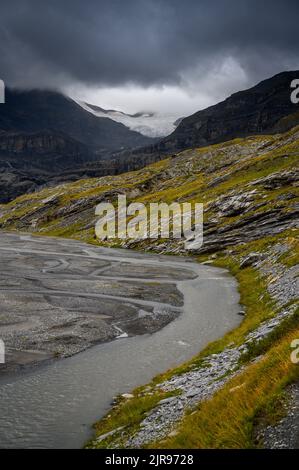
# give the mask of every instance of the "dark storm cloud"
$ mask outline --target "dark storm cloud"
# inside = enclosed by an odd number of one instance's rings
[[[192,74],[193,67],[207,70],[226,57],[233,57],[244,70],[247,76],[252,78],[273,73],[296,64],[299,48],[299,35],[298,30],[299,0],[243,0],[62,0],[9,0],[1,3],[0,12],[0,77],[12,84],[28,86],[62,86],[73,83],[114,86],[131,82],[146,86],[165,84],[180,84],[183,72]]]

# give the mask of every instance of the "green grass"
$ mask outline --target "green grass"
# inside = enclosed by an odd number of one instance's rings
[[[200,405],[194,414],[187,413],[175,436],[155,443],[150,443],[149,447],[168,448],[213,447],[217,448],[230,447],[246,448],[255,446],[254,429],[262,423],[275,421],[281,412],[279,405],[285,386],[295,380],[299,379],[298,370],[289,360],[291,339],[299,334],[298,310],[285,320],[259,343],[253,343],[247,354],[242,356],[238,367],[245,367],[244,372],[231,380],[207,402]],[[185,363],[154,378],[149,387],[153,394],[144,401],[148,404],[146,412],[160,399],[154,386],[175,376],[203,366],[203,361],[208,359],[209,355],[221,352],[223,348],[237,346],[243,343],[245,336],[259,326],[261,322],[272,317],[278,312],[278,308],[267,292],[267,279],[262,278],[256,270],[251,267],[240,269],[240,261],[248,252],[266,252],[273,244],[283,241],[294,247],[294,237],[290,236],[294,232],[286,231],[285,233],[252,242],[237,248],[233,255],[224,254],[219,256],[214,264],[228,269],[238,279],[241,304],[245,307],[246,315],[239,327],[228,333],[222,338],[210,344],[196,356]],[[96,429],[97,435],[110,431],[125,423],[125,436],[132,436],[136,431],[140,422],[146,416],[141,405],[139,417],[131,423],[127,408],[120,406],[109,411],[109,416],[98,422]],[[138,395],[148,388],[146,386],[134,392],[134,397],[129,403],[135,411],[140,405]],[[250,362],[261,355],[265,358],[256,364]],[[285,256],[285,263],[288,264],[288,256],[293,256],[290,250]],[[115,444],[115,438],[110,436],[109,441],[111,445]],[[103,441],[98,446],[105,447],[108,443]],[[225,403],[230,402],[229,410]],[[230,389],[235,389],[234,394]]]
[[[247,363],[254,358],[261,355],[265,354],[269,350],[272,345],[277,343],[294,330],[299,329],[299,308],[297,308],[295,312],[290,316],[285,318],[268,336],[257,342],[253,342],[248,345],[248,350],[242,357],[240,363]]]
[[[125,432],[125,428],[129,426],[131,433],[138,429],[140,423],[145,417],[147,412],[157,405],[160,400],[176,395],[172,392],[166,393],[162,391],[156,392],[152,394],[145,392],[143,388],[139,388],[134,391],[134,398],[125,399],[127,398],[118,397],[118,401],[112,412],[110,412],[98,423],[93,426],[98,437],[118,428],[123,428],[121,433]],[[92,448],[96,447],[101,448],[105,448],[109,447],[109,444],[115,440],[115,435],[106,438],[97,443],[93,440],[85,446],[88,448]],[[121,445],[121,436],[120,438],[119,445]]]
[[[256,447],[255,436],[255,428],[262,415],[267,416],[267,421],[274,422],[277,417],[276,405],[283,395],[283,391],[287,385],[299,379],[299,370],[297,365],[293,364],[290,360],[291,349],[290,344],[292,340],[299,337],[299,329],[297,328],[288,335],[281,341],[273,346],[261,360],[248,366],[244,371],[231,380],[209,400],[200,404],[194,413],[186,415],[178,429],[175,436],[156,443],[151,447],[166,448],[252,448]]]

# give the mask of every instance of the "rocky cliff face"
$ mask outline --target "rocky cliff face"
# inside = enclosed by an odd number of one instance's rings
[[[83,144],[72,139],[66,135],[52,131],[44,131],[44,132],[21,134],[23,133],[3,132],[0,133],[0,202],[7,202],[13,198],[25,192],[32,191],[42,185],[47,184],[55,179],[58,174],[60,177],[63,172],[81,165],[85,165],[87,160],[93,158],[92,152]]]
[[[298,111],[298,106],[292,103],[290,99],[291,89],[290,87],[291,81],[299,76],[299,72],[285,72],[264,81],[249,90],[237,92],[224,101],[214,106],[210,107],[184,119],[175,131],[167,138],[163,140],[162,147],[178,150],[190,147],[197,147],[225,141],[237,137],[245,137],[249,135],[272,133],[275,129],[281,119]]]
[[[99,160],[92,150],[86,146],[64,134],[52,131],[46,131],[37,133],[22,134],[16,133],[0,133],[0,203],[6,203],[22,194],[40,189],[43,185],[54,186],[62,182],[74,181],[84,178],[119,174],[128,171],[136,170],[158,160],[155,155],[142,156],[138,158],[119,159],[111,157]]]
[[[92,157],[92,155],[84,145],[79,142],[72,139],[66,135],[52,131],[41,132],[28,134],[14,133],[0,133],[0,154],[4,160],[6,155],[10,160],[14,157],[18,159],[20,167],[23,163],[23,160],[27,157],[37,157],[50,154],[54,156],[57,155],[72,155],[75,157],[81,155],[81,163]],[[42,166],[51,164],[51,162],[47,162],[41,158],[37,162]],[[60,165],[66,165],[65,159],[61,158]]]

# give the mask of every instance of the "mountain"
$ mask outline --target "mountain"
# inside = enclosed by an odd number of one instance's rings
[[[86,111],[71,99],[59,93],[50,91],[21,91],[7,89],[6,94],[6,102],[0,108],[0,202],[5,202],[27,191],[32,191],[41,185],[54,183],[84,176],[83,168],[89,163],[100,160],[104,154],[107,158],[113,152],[149,144],[152,140],[110,119],[96,117]],[[101,175],[106,173],[101,164],[94,168],[95,174]]]
[[[117,195],[126,193],[129,202],[144,203],[148,209],[152,202],[204,202],[204,234],[202,247],[190,242],[186,252],[184,239],[107,240],[101,243],[107,246],[128,247],[164,254],[193,254],[195,260],[229,269],[237,280],[240,295],[239,326],[205,348],[189,361],[157,377],[150,383],[136,389],[128,396],[121,396],[103,418],[96,424],[94,440],[88,443],[88,447],[139,448],[261,448],[272,424],[277,425],[277,415],[294,417],[294,408],[288,384],[298,383],[298,364],[290,358],[299,336],[298,284],[299,236],[299,125],[286,133],[272,135],[261,135],[237,139],[214,145],[190,149],[134,172],[119,175],[85,180],[62,185],[24,196],[0,208],[0,229],[27,231],[42,235],[59,236],[87,241],[98,246],[95,236],[95,206],[101,202],[111,202],[117,207]],[[210,276],[201,278],[202,283],[214,281],[215,296],[218,291],[217,272],[211,270]],[[67,336],[68,340],[77,344],[76,330],[72,329]],[[228,288],[227,293],[234,305],[237,300]],[[234,283],[237,293],[237,282],[228,276],[228,284]],[[21,348],[26,347],[26,339],[23,334]],[[207,302],[203,291],[201,302]],[[32,342],[26,348],[32,350]]]
[[[149,114],[126,115],[118,111],[102,109],[93,105],[80,104],[58,93],[45,91],[36,91],[22,92],[8,90],[6,104],[0,106],[0,202],[6,202],[25,192],[32,191],[43,185],[50,185],[92,176],[112,175],[138,169],[188,148],[201,147],[239,137],[263,134],[271,134],[286,131],[299,123],[299,107],[290,101],[290,82],[299,76],[299,72],[284,72],[262,82],[252,88],[234,94],[222,102],[178,121],[178,128],[166,138],[157,141],[129,129],[121,123],[110,120],[111,116],[117,114],[126,120],[155,119]]]
[[[196,146],[202,146],[225,141],[237,137],[245,137],[249,135],[271,133],[279,129],[279,123],[284,117],[299,111],[298,106],[292,103],[290,99],[291,90],[290,85],[292,80],[299,77],[299,71],[284,72],[262,82],[246,91],[241,91],[232,95],[224,101],[192,115],[182,120],[177,129],[161,143],[161,148],[175,151]]]
[[[169,113],[147,112],[138,112],[134,114],[129,114],[119,111],[111,109],[107,110],[95,105],[79,101],[77,102],[84,109],[98,117],[109,118],[115,121],[123,124],[130,129],[138,132],[146,136],[154,138],[160,138],[168,135],[173,132],[181,120],[181,118],[177,119],[177,115]]]
[[[206,253],[218,251],[241,242],[246,242],[281,232],[285,226],[291,227],[293,222],[298,222],[298,176],[299,125],[286,133],[274,135],[265,135],[236,139],[223,143],[202,148],[189,149],[172,158],[168,158],[139,170],[119,175],[88,179],[56,187],[46,188],[34,194],[24,196],[4,206],[0,225],[2,229],[30,230],[35,221],[35,231],[47,234],[59,233],[93,242],[96,217],[94,213],[95,204],[102,201],[114,202],[118,194],[126,194],[129,199],[135,202],[157,202],[165,200],[183,202],[196,201],[205,203],[205,244],[197,253]],[[159,240],[151,240],[151,249],[158,251],[169,251],[180,252],[183,245],[176,240],[164,240],[162,245]],[[132,242],[119,240],[124,247],[132,246]],[[143,241],[136,244],[142,249]]]
[[[56,92],[50,91],[38,91],[40,90],[27,91],[7,90],[6,95],[6,103],[1,107],[0,120],[0,130],[8,132],[20,132],[29,133],[49,130],[61,132],[93,149],[98,153],[126,148],[133,148],[151,142],[151,139],[145,137],[136,132],[130,130],[123,125],[110,119],[98,118],[87,112],[73,100],[68,97]]]
[[[101,243],[107,246],[128,247],[165,254],[194,254],[195,260],[227,268],[237,278],[240,297],[240,323],[224,337],[210,344],[189,361],[157,377],[151,383],[132,391],[128,398],[123,395],[95,426],[95,437],[88,447],[131,448],[137,447],[160,448],[250,448],[262,446],[265,427],[269,435],[269,423],[277,423],[277,412],[290,394],[287,385],[298,380],[298,364],[290,359],[293,341],[297,341],[299,333],[298,289],[299,179],[298,157],[299,153],[299,125],[287,133],[240,138],[216,145],[185,150],[176,156],[131,173],[69,183],[24,196],[0,208],[0,229],[26,231],[41,235],[58,236],[86,241],[99,246],[95,236],[95,206],[102,201],[117,204],[117,194],[126,194],[130,202],[149,204],[153,202],[204,202],[204,242],[202,246],[191,244],[187,253],[183,239],[108,240]],[[14,342],[21,335],[21,348],[32,350],[32,343],[17,329]],[[78,331],[74,328],[67,332],[70,344],[78,344]],[[217,296],[217,274],[211,270],[211,276],[201,278],[202,283],[214,282]],[[228,288],[227,294],[235,305],[238,299]],[[232,277],[227,277],[227,283],[237,285]],[[294,416],[294,407],[290,406],[290,416]],[[48,350],[38,342],[40,350]],[[201,302],[207,302],[203,292]],[[232,413],[227,413],[228,402]]]
[[[63,174],[70,169],[75,169],[79,166],[85,166],[87,161],[94,158],[92,151],[83,144],[62,133],[44,130],[36,133],[0,132],[0,202],[7,202],[19,195],[24,193],[33,191],[42,185],[58,182],[61,177],[63,181]]]
[[[159,142],[150,146],[131,152],[135,156],[153,154],[158,156],[178,152],[187,148],[200,147],[229,140],[238,137],[262,134],[270,134],[290,129],[299,122],[299,106],[292,103],[290,98],[291,92],[290,84],[292,80],[299,77],[299,70],[281,73],[261,82],[257,85],[247,90],[235,93],[225,100],[213,106],[209,107],[181,120],[177,128],[170,135]]]

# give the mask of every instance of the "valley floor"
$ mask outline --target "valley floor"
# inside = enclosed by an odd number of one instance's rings
[[[195,279],[199,276],[192,268],[192,264],[181,260],[171,262],[169,257],[132,254],[129,250],[114,250],[91,246],[83,243],[55,238],[41,238],[10,233],[0,233],[1,280],[0,291],[0,335],[9,348],[7,352],[6,364],[0,366],[2,372],[57,357],[66,357],[79,352],[94,344],[119,338],[155,332],[176,318],[183,312],[184,298],[179,288],[180,282]],[[206,267],[202,270],[208,273],[210,268]]]
[[[0,233],[1,284],[0,289],[0,337],[4,339],[7,350],[7,362],[0,374],[0,448],[81,448],[90,436],[91,424],[106,412],[115,396],[150,380],[153,376],[190,358],[209,341],[216,339],[241,322],[237,283],[225,270],[196,263],[189,258],[156,255],[93,246],[76,241],[11,233]],[[40,367],[22,367],[36,364],[38,358],[48,356],[58,359]],[[16,368],[16,373],[3,373]]]
[[[135,391],[134,398],[122,399],[96,427],[96,438],[87,447],[146,447],[171,448],[219,448],[284,447],[270,439],[272,426],[277,424],[283,426],[284,415],[288,413],[289,407],[286,401],[290,395],[284,391],[287,385],[299,379],[299,366],[291,361],[291,342],[299,337],[298,284],[299,266],[294,264],[295,238],[279,236],[262,242],[240,247],[232,256],[220,256],[215,264],[230,268],[240,283],[241,302],[244,307],[244,322],[221,340],[211,344],[196,357],[180,367],[155,378],[152,383]],[[299,431],[299,422],[293,420],[291,445],[297,446]],[[163,399],[166,393],[172,394],[170,398]]]
[[[115,177],[96,178],[45,189],[38,193],[23,196],[5,206],[0,207],[0,227],[4,230],[27,230],[42,235],[72,238],[98,245],[94,233],[96,204],[102,201],[116,202],[118,194],[126,194],[129,202],[141,202],[147,205],[153,202],[204,202],[204,245],[190,252],[197,261],[228,269],[238,281],[244,318],[241,324],[221,339],[210,344],[191,360],[157,377],[147,385],[134,390],[131,397],[121,397],[107,415],[95,425],[95,436],[87,447],[230,448],[279,447],[284,445],[270,438],[289,415],[293,406],[289,386],[299,381],[299,366],[291,358],[293,341],[299,339],[298,284],[299,274],[298,216],[299,186],[298,157],[299,153],[299,127],[294,127],[291,131],[281,134],[238,139],[208,147],[188,150],[138,171]],[[186,255],[184,240],[157,240],[137,242],[131,240],[105,241],[103,245],[130,248],[162,254]],[[297,427],[292,426],[293,439],[289,445],[297,445]]]

